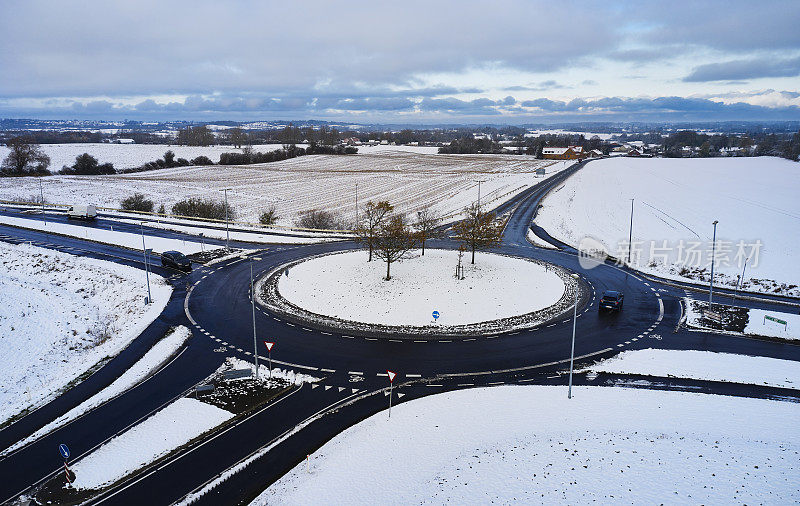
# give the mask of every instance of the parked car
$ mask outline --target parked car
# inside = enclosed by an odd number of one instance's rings
[[[70,219],[95,220],[97,216],[96,206],[92,205],[72,205],[67,211],[67,218]]]
[[[192,270],[191,262],[189,258],[181,252],[175,251],[166,251],[161,254],[161,263],[163,267],[171,267],[179,270],[190,271]]]
[[[611,290],[607,290],[603,292],[603,293],[599,303],[599,310],[615,310],[617,311],[622,310],[624,301],[624,294],[618,291]]]

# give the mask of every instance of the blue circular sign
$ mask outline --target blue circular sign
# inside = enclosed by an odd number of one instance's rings
[[[64,459],[69,459],[70,455],[70,452],[66,444],[60,444],[59,447],[59,452]]]
[[[433,311],[432,315],[435,320],[439,318],[440,314],[438,311]]]

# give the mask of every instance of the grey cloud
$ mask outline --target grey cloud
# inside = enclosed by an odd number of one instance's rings
[[[718,81],[741,80],[770,77],[792,77],[800,75],[800,57],[787,59],[775,59],[763,58],[731,61],[701,65],[694,68],[690,74],[682,79],[686,82],[699,82]]]

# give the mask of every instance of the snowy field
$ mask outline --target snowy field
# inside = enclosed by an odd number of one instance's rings
[[[690,327],[740,334],[759,336],[774,337],[786,340],[800,340],[800,315],[786,312],[768,311],[760,309],[714,304],[715,312],[730,313],[738,315],[734,320],[741,320],[744,324],[733,321],[723,327],[719,326],[712,322],[708,321],[704,318],[704,312],[708,307],[707,302],[688,298],[683,300],[686,313],[686,324]],[[765,317],[769,317],[786,322],[786,325],[776,322]]]
[[[733,287],[742,270],[744,259],[751,256],[745,275],[744,289],[800,294],[800,265],[796,253],[800,247],[800,164],[774,157],[693,159],[639,159],[623,157],[590,162],[545,200],[535,222],[557,238],[578,247],[586,236],[595,238],[604,243],[608,252],[617,257],[627,258],[631,204],[630,199],[635,198],[633,226],[633,261],[640,269],[669,277],[707,281],[709,277],[713,222],[718,219],[715,282]],[[780,286],[764,280],[772,280],[794,286]]]
[[[529,156],[507,155],[437,155],[385,150],[348,156],[326,155],[311,155],[273,163],[245,166],[178,168],[109,176],[52,176],[41,179],[45,200],[55,204],[82,202],[117,208],[122,200],[136,192],[142,192],[158,206],[163,203],[168,211],[176,201],[193,197],[223,199],[223,188],[229,188],[228,197],[231,206],[239,212],[238,221],[257,222],[259,214],[274,205],[281,225],[293,225],[299,214],[310,209],[323,209],[339,213],[346,220],[355,220],[356,184],[359,205],[371,200],[387,200],[403,212],[413,212],[428,205],[446,215],[457,213],[477,198],[477,179],[486,180],[481,186],[481,202],[492,207],[563,169],[566,163],[538,160]],[[39,178],[5,178],[0,180],[0,200],[12,200],[39,198]],[[535,176],[536,168],[546,168],[546,176]]]
[[[800,501],[800,405],[793,403],[700,394],[597,387],[576,387],[571,400],[566,399],[566,387],[529,387],[507,386],[456,391],[434,395],[395,406],[390,420],[383,411],[342,432],[311,456],[310,473],[304,461],[266,490],[252,504],[259,506],[270,504],[585,504],[788,504]]]
[[[778,359],[707,351],[644,349],[623,352],[615,357],[586,368],[585,371],[681,378],[760,385],[794,389],[800,389],[800,362]]]
[[[83,153],[87,153],[95,157],[101,163],[111,162],[117,170],[138,167],[146,163],[162,158],[165,152],[169,150],[173,151],[177,158],[184,158],[190,160],[199,156],[206,156],[215,163],[219,162],[220,154],[228,152],[242,152],[242,150],[229,145],[197,146],[167,145],[132,144],[90,143],[69,143],[67,144],[40,144],[41,149],[51,158],[50,170],[54,172],[61,169],[65,165],[70,166],[75,162],[75,158]],[[253,146],[253,152],[265,152],[282,149],[283,145],[277,144]],[[0,159],[5,158],[9,152],[9,148],[0,145]],[[302,148],[306,145],[297,145]]]
[[[148,306],[143,303],[146,292],[144,271],[99,260],[80,257],[26,245],[10,245],[0,241],[0,356],[4,357],[4,365],[0,370],[0,425],[25,409],[33,408],[54,398],[66,386],[106,357],[115,355],[144,330],[161,312],[169,299],[172,289],[163,278],[151,274],[150,281],[154,303]]]
[[[107,387],[80,404],[55,420],[49,423],[31,435],[0,452],[0,456],[7,454],[57,429],[78,418],[84,414],[134,387],[149,377],[177,352],[191,335],[191,331],[187,327],[179,326],[158,342],[138,361]]]
[[[36,230],[40,230],[122,247],[142,251],[142,235],[114,230],[112,225],[107,229],[52,222],[45,223],[41,219],[21,218],[9,216],[0,216],[0,223]],[[224,246],[212,245],[204,245],[203,243],[162,237],[146,236],[145,244],[148,249],[152,249],[156,253],[172,250],[178,250],[187,255],[200,252],[204,250],[212,250],[221,248]]]
[[[459,252],[427,249],[423,257],[416,250],[413,257],[391,265],[391,281],[385,281],[386,263],[378,259],[368,262],[366,250],[325,256],[305,261],[290,268],[288,276],[281,276],[277,286],[280,294],[291,303],[314,313],[352,321],[390,325],[407,325],[418,326],[433,325],[432,311],[437,310],[441,314],[436,324],[448,326],[477,323],[529,313],[556,304],[564,293],[565,287],[561,277],[537,263],[494,254],[476,253],[476,263],[472,266],[468,252],[462,260],[465,280],[455,279],[454,274]],[[324,289],[320,289],[319,280],[325,280]]]
[[[115,437],[87,456],[81,459],[71,468],[76,477],[73,486],[79,489],[97,489],[114,482],[176,449],[233,417],[233,413],[191,398],[181,398],[161,410],[127,431]]]

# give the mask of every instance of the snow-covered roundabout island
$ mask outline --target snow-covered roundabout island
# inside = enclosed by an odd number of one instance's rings
[[[391,266],[391,280],[385,280],[386,264],[380,260],[369,261],[366,250],[323,255],[286,264],[273,270],[260,280],[257,289],[260,303],[272,311],[303,322],[349,331],[376,334],[407,334],[417,336],[472,335],[510,331],[537,326],[554,319],[572,307],[578,284],[565,269],[538,261],[496,254],[477,253],[475,265],[469,263],[469,254],[462,257],[463,279],[457,278],[458,252],[450,250],[426,250],[424,257],[418,253]],[[439,312],[438,320],[433,319],[433,311]]]

